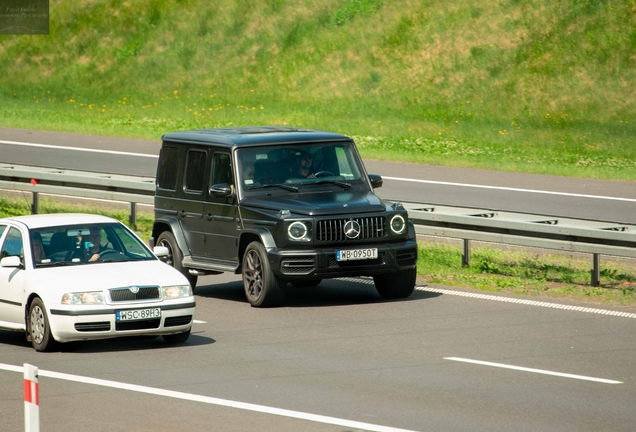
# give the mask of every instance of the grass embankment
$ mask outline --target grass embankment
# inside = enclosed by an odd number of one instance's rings
[[[167,131],[235,125],[279,124],[339,131],[356,137],[365,158],[559,175],[636,181],[636,91],[636,7],[633,0],[570,0],[548,3],[537,0],[428,1],[412,0],[306,0],[301,2],[228,0],[211,2],[204,0],[73,1],[59,0],[50,4],[51,34],[47,36],[0,35],[0,122],[2,126],[157,139]]]
[[[633,269],[633,264],[625,261],[602,261],[601,287],[590,287],[590,260],[582,257],[544,253],[534,254],[522,251],[504,251],[491,247],[473,247],[470,267],[462,268],[460,247],[436,242],[419,241],[418,275],[429,283],[472,288],[489,291],[572,300],[601,305],[636,307],[636,273]],[[40,213],[88,212],[112,217],[128,225],[128,214],[126,210],[116,211],[102,206],[61,204],[44,197],[40,202]],[[0,217],[30,214],[30,203],[25,200],[0,196]],[[136,230],[142,239],[147,241],[151,234],[153,214],[141,212],[137,216]]]

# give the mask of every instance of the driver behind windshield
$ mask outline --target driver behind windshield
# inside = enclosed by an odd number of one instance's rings
[[[294,173],[293,173],[295,177],[306,178],[316,178],[312,170],[313,159],[312,154],[306,151],[301,150],[296,153],[296,167]]]
[[[88,240],[90,244],[86,254],[90,255],[88,261],[91,262],[95,261],[100,258],[100,254],[105,250],[109,248],[101,245],[101,230],[98,228],[91,228]]]

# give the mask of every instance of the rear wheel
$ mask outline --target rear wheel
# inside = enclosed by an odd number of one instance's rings
[[[388,299],[406,298],[410,296],[414,290],[416,279],[416,268],[403,270],[379,276],[374,276],[374,280],[377,291],[383,298]]]
[[[267,253],[264,246],[258,242],[252,242],[247,246],[242,262],[242,275],[245,293],[248,301],[253,307],[261,307],[274,306],[280,303],[284,298],[285,291],[282,282],[278,281],[272,271],[267,257]]]
[[[193,291],[195,289],[198,277],[195,275],[190,274],[188,269],[182,266],[183,255],[172,232],[168,231],[164,231],[159,236],[157,240],[157,246],[162,246],[168,248],[169,252],[168,256],[163,259],[164,262],[182,273],[189,281]]]
[[[29,309],[28,324],[28,331],[33,347],[38,351],[47,351],[53,348],[55,344],[55,340],[52,335],[47,314],[45,308],[41,299],[35,298],[32,302]]]

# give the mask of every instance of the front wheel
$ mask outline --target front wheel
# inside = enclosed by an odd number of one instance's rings
[[[31,342],[36,351],[40,351],[41,352],[49,350],[54,346],[55,340],[52,335],[47,314],[41,298],[35,298],[30,305],[28,320],[28,325],[27,329],[30,337]]]
[[[374,276],[374,280],[377,291],[384,299],[393,299],[409,297],[414,291],[417,273],[415,268],[412,269],[402,270],[384,275],[378,276]]]
[[[252,307],[261,307],[274,306],[280,303],[284,298],[285,291],[282,283],[277,280],[271,269],[268,259],[265,247],[259,242],[252,242],[247,246],[242,262],[242,275],[245,293],[248,301]]]
[[[184,275],[188,280],[194,292],[198,277],[195,275],[190,274],[188,269],[182,266],[183,255],[172,232],[168,231],[164,231],[159,236],[157,240],[157,246],[162,246],[168,248],[169,252],[168,256],[163,259],[165,263],[173,267]]]

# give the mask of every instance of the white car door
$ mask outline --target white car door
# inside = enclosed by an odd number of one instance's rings
[[[27,272],[23,265],[20,267],[4,267],[0,266],[0,327],[12,329],[24,329],[25,327],[23,307],[24,298],[24,286],[27,276]],[[20,257],[22,263],[25,264],[23,235],[19,229],[15,227],[6,227],[4,236],[0,238],[2,242],[0,246],[0,260],[5,257],[16,256]]]

